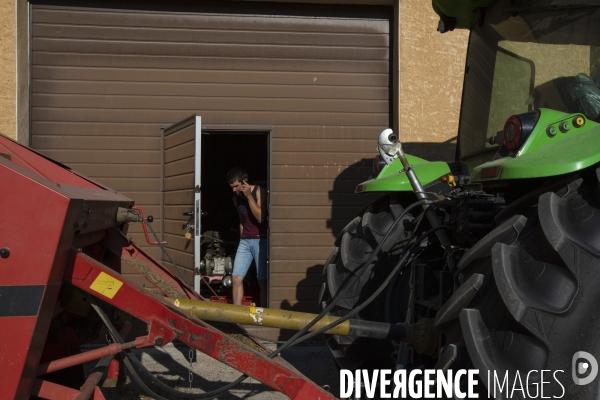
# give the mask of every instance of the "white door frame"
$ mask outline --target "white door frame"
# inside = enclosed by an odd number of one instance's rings
[[[201,180],[201,117],[196,115],[195,118],[195,144],[194,169],[195,173],[194,182],[194,253],[194,290],[199,293],[200,291],[200,287],[201,275],[195,271],[200,271],[201,253]]]

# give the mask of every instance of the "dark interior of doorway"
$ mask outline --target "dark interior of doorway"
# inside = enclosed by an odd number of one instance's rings
[[[207,131],[202,133],[201,154],[201,208],[206,214],[201,221],[201,232],[216,231],[225,242],[227,253],[233,260],[239,239],[239,218],[232,200],[232,191],[226,179],[227,172],[234,167],[241,167],[247,171],[249,184],[257,184],[268,189],[269,175],[269,132],[229,132]],[[258,285],[254,263],[246,275],[245,284],[245,294],[258,296]],[[213,295],[207,287],[201,285],[201,295],[206,296]],[[206,249],[203,245],[201,257],[203,258]]]

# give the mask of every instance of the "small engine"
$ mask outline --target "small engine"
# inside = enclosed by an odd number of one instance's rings
[[[201,262],[201,270],[209,276],[222,275],[230,275],[232,271],[232,261],[230,257],[223,257],[219,256],[207,255]]]
[[[201,244],[207,246],[206,252],[204,257],[200,264],[200,270],[203,275],[212,276],[222,276],[231,275],[233,269],[233,265],[231,257],[227,256],[223,240],[222,241],[217,231],[208,231],[201,235],[202,240]]]

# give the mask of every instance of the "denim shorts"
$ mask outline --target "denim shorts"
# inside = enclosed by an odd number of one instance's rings
[[[258,280],[267,280],[267,239],[241,239],[235,256],[232,276],[245,276],[250,266],[253,258],[254,259],[257,269]]]

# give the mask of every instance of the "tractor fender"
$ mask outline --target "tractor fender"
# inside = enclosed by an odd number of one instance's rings
[[[519,179],[558,176],[582,170],[600,162],[600,141],[598,137],[600,133],[600,126],[596,128],[581,132],[575,135],[571,135],[528,151],[515,157],[505,157],[480,165],[473,170],[471,181],[485,181]],[[489,171],[498,166],[497,175],[482,179],[482,171]]]
[[[380,192],[409,192],[413,190],[409,180],[401,165],[400,161],[396,158],[392,164],[386,166],[376,178],[363,182],[357,186],[355,193]],[[450,173],[449,165],[445,162],[430,162],[407,154],[407,158],[413,169],[423,186],[437,180],[441,177]]]

